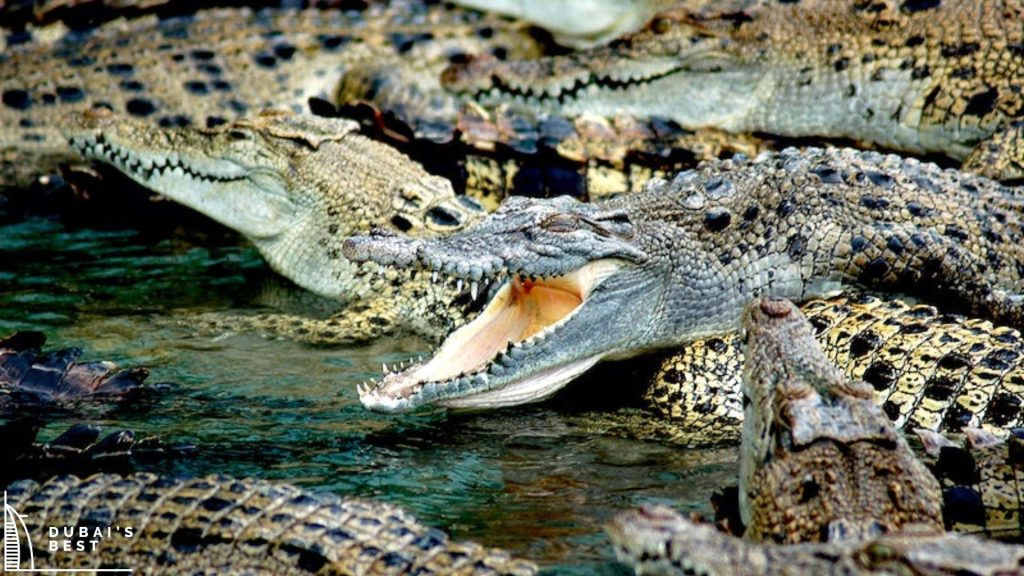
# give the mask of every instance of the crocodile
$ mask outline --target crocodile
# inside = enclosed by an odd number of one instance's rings
[[[564,196],[552,199],[508,198],[498,210],[469,229],[436,239],[409,239],[383,231],[348,238],[342,247],[345,257],[405,270],[421,270],[466,282],[487,280],[498,287],[479,316],[450,333],[430,360],[384,376],[380,383],[361,389],[361,401],[372,410],[401,411],[433,403],[455,407],[497,407],[543,399],[601,360],[621,358],[735,330],[744,304],[758,295],[779,295],[801,300],[837,293],[846,284],[872,289],[895,290],[942,303],[949,311],[967,311],[1015,326],[1021,323],[1020,199],[1014,191],[991,180],[896,156],[845,149],[790,149],[749,160],[711,161],[668,181],[652,181],[643,191],[588,205]]]
[[[744,311],[742,322],[746,347],[742,384],[744,412],[739,481],[739,510],[747,539],[785,544],[806,542],[862,539],[881,532],[897,532],[905,525],[927,526],[934,532],[942,531],[940,486],[874,400],[873,390],[866,382],[849,379],[830,360],[815,339],[813,326],[793,303],[783,298],[768,297],[754,300]]]
[[[501,58],[538,56],[549,47],[520,24],[449,7],[396,0],[392,4],[372,5],[364,13],[300,10],[201,9],[192,15],[116,20],[93,29],[66,32],[58,24],[29,32],[29,40],[10,47],[0,75],[0,187],[24,187],[36,181],[62,182],[50,176],[63,164],[77,159],[57,130],[62,116],[100,107],[148,124],[167,127],[213,127],[269,107],[326,115],[351,114],[364,103],[375,108],[363,118],[375,135],[425,161],[445,160],[437,167],[456,187],[494,204],[513,188],[518,193],[576,192],[583,198],[635,190],[648,178],[694,166],[701,159],[756,152],[769,145],[754,137],[728,135],[718,130],[691,132],[672,122],[546,117],[470,109],[464,113],[439,85],[441,67],[468,54],[486,52]],[[394,114],[404,121],[378,128],[374,122]],[[362,77],[367,70],[387,71],[396,78]],[[122,56],[121,45],[130,45],[135,52],[130,62]],[[424,149],[422,143],[438,144]]]
[[[652,505],[617,515],[606,528],[620,561],[632,567],[637,575],[766,576],[799,576],[809,574],[825,576],[874,576],[961,575],[996,576],[1022,574],[1020,565],[1024,560],[1024,547],[984,540],[974,536],[950,533],[913,532],[912,528],[898,533],[885,534],[862,541],[781,545],[752,542],[727,535],[706,524],[696,522],[664,505]]]
[[[188,444],[171,444],[156,436],[139,437],[132,429],[120,429],[101,436],[101,429],[97,426],[83,423],[72,425],[48,442],[40,442],[38,438],[42,423],[37,417],[22,417],[0,425],[0,432],[5,441],[0,450],[0,457],[8,466],[0,474],[0,486],[14,480],[30,478],[48,478],[58,473],[85,476],[101,471],[112,472],[132,471],[137,464],[169,459],[177,460],[194,455],[197,450],[196,446]]]
[[[994,325],[987,320],[940,312],[936,307],[862,294],[853,294],[831,298],[811,300],[801,304],[801,311],[808,317],[825,354],[850,378],[866,381],[873,388],[875,400],[899,428],[953,433],[972,426],[1005,436],[1007,432],[1024,424],[1024,372],[1020,360],[1024,355],[1024,340],[1017,329]],[[644,406],[678,429],[676,443],[702,445],[732,442],[739,438],[743,414],[740,389],[743,363],[742,339],[734,332],[690,342],[661,362],[644,392]]]
[[[62,475],[41,483],[27,480],[13,483],[6,488],[7,505],[21,515],[23,534],[31,538],[35,567],[70,568],[124,568],[147,574],[203,573],[208,574],[335,574],[388,575],[392,574],[523,575],[536,573],[536,566],[502,551],[470,542],[453,542],[440,530],[426,527],[400,508],[379,502],[306,491],[291,485],[222,476],[177,478],[138,473],[127,476],[100,474],[83,479]],[[49,527],[90,527],[87,537],[50,537]],[[21,560],[27,564],[27,541],[22,541]],[[104,532],[97,539],[92,535],[98,527]],[[56,551],[48,544],[57,541]]]
[[[26,40],[6,47],[0,61],[0,187],[23,187],[75,157],[58,129],[58,120],[70,112],[104,108],[161,126],[214,126],[269,106],[300,112],[332,105],[341,78],[347,68],[365,60],[380,64],[403,61],[408,65],[440,70],[443,65],[469,52],[492,52],[505,58],[538,56],[543,46],[521,27],[494,16],[444,6],[397,0],[392,3],[375,3],[362,11],[225,8],[196,11],[192,14],[160,18],[154,14],[130,20],[115,20],[95,28],[72,31],[59,24],[28,30]]]
[[[76,347],[41,353],[47,337],[43,333],[34,331],[21,331],[0,339],[0,416],[18,415],[31,407],[50,407],[97,399],[118,400],[135,398],[149,390],[155,391],[157,387],[144,385],[150,373],[144,368],[118,368],[115,364],[105,361],[77,362],[83,351]]]
[[[940,487],[872,398],[871,387],[847,378],[829,360],[815,340],[812,326],[791,301],[772,297],[753,300],[742,317],[748,346],[743,381],[746,415],[740,459],[740,512],[746,526],[743,540],[694,523],[662,505],[617,515],[607,528],[620,560],[634,566],[638,574],[908,574],[931,573],[1019,574],[1024,561],[1024,547],[987,541],[975,536],[945,534],[939,519]]]
[[[428,174],[420,165],[390,147],[360,135],[355,121],[270,110],[211,128],[164,128],[99,110],[72,114],[61,121],[72,147],[88,158],[104,161],[151,190],[193,208],[248,237],[275,271],[315,294],[351,304],[343,312],[321,321],[289,315],[267,315],[246,319],[233,317],[214,319],[215,326],[249,327],[289,332],[309,341],[338,343],[372,337],[400,329],[430,335],[443,331],[471,310],[477,285],[456,292],[435,290],[428,280],[378,274],[379,266],[357,266],[341,256],[341,244],[347,235],[383,226],[413,236],[428,236],[464,227],[485,213],[466,196],[456,196],[448,180]]]
[[[487,105],[505,102],[524,103],[535,109],[573,114],[583,113],[655,115],[671,118],[687,128],[714,127],[737,132],[763,132],[793,137],[814,136],[848,138],[907,153],[940,155],[961,162],[965,169],[1003,180],[1024,179],[1024,4],[1016,0],[946,0],[940,1],[866,0],[803,0],[799,2],[752,2],[745,9],[724,8],[716,14],[682,8],[659,13],[641,30],[603,46],[564,55],[499,62],[485,55],[455,64],[444,72],[444,84],[460,97]]]

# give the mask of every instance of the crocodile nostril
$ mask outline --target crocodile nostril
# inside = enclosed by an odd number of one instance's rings
[[[763,298],[760,303],[760,309],[768,316],[772,318],[781,318],[790,314],[793,310],[793,306],[791,302],[784,298],[771,296]]]
[[[457,214],[444,207],[438,206],[428,210],[426,214],[427,218],[433,223],[439,226],[446,227],[453,227],[461,224]]]
[[[463,207],[474,210],[479,211],[483,211],[483,207],[474,199],[467,196],[457,196],[456,199]]]
[[[412,228],[412,224],[409,220],[404,217],[399,215],[392,216],[391,222],[395,227],[397,229],[402,232],[406,232]]]

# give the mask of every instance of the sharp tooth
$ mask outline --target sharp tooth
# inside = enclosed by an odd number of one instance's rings
[[[382,362],[382,371],[385,375],[389,373],[389,370],[387,364]]]
[[[461,278],[458,278],[456,284],[456,291],[461,293],[461,292],[463,288],[463,282]]]
[[[432,283],[437,283],[439,275],[438,271],[433,271],[431,277],[431,279]]]
[[[471,296],[472,300],[476,300],[478,291],[478,285],[475,281],[471,283]]]

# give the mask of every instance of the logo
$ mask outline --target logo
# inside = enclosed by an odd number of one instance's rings
[[[7,502],[7,491],[3,491],[3,573],[31,573],[35,572],[58,573],[68,573],[83,572],[131,574],[133,569],[125,568],[36,568],[32,540],[24,520],[25,516],[21,514]],[[111,528],[62,527],[50,526],[47,532],[50,538],[48,548],[51,552],[95,550],[102,539],[117,536],[132,538],[133,528],[123,529],[119,527],[115,530]],[[66,540],[56,540],[63,535]]]

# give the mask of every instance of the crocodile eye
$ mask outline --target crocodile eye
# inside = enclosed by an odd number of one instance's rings
[[[541,224],[543,228],[549,231],[559,233],[565,233],[574,231],[578,229],[579,222],[577,218],[573,216],[562,214],[556,214],[546,218]]]
[[[241,130],[230,130],[228,133],[229,137],[234,140],[248,140],[250,137],[249,133]]]
[[[864,551],[865,566],[877,566],[893,561],[896,555],[895,550],[884,544],[876,542],[869,545]]]
[[[651,25],[652,30],[657,34],[664,34],[671,30],[673,23],[672,19],[665,17],[659,17],[654,20]]]

